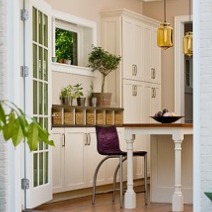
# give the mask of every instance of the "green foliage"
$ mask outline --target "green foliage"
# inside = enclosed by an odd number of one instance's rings
[[[97,47],[93,46],[92,48],[92,52],[89,54],[89,58],[88,59],[89,63],[88,66],[92,68],[92,71],[98,70],[102,75],[102,85],[101,92],[104,92],[105,77],[114,70],[117,69],[118,66],[121,60],[121,57],[119,56],[114,55],[105,50],[101,47]]]
[[[55,35],[56,55],[58,60],[63,59],[71,59],[73,62],[73,32],[61,29],[60,28],[56,28],[55,34],[56,36]]]
[[[49,145],[54,145],[54,142],[51,140],[49,140],[49,134],[47,130],[43,128],[33,119],[32,118],[30,122],[29,123],[23,112],[20,108],[19,108],[13,103],[9,101],[5,100],[0,100],[0,131],[2,131],[5,141],[12,140],[14,146],[16,146],[20,144],[24,139],[26,140],[30,150],[32,151],[36,149],[38,145],[39,142],[43,142]],[[10,112],[8,113],[5,112],[4,107],[10,108]]]
[[[72,97],[70,98],[75,99],[79,97],[83,96],[83,91],[82,91],[83,89],[81,84],[77,84],[75,85],[69,85],[64,88],[61,90],[60,99],[64,97]]]

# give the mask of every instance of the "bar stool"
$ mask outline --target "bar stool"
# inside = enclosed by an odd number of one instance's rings
[[[103,163],[107,160],[111,158],[119,158],[119,163],[115,170],[114,174],[113,183],[113,202],[115,197],[115,192],[116,178],[118,170],[119,170],[120,176],[120,207],[123,207],[123,163],[127,158],[127,152],[120,149],[118,133],[117,132],[116,126],[112,125],[113,126],[96,126],[97,145],[97,149],[98,153],[105,156],[99,163],[96,168],[94,173],[93,180],[92,205],[93,204],[95,204],[96,186],[96,184],[98,172]],[[144,188],[145,200],[145,204],[147,204],[147,152],[145,151],[134,151],[132,156],[139,156],[144,157]]]

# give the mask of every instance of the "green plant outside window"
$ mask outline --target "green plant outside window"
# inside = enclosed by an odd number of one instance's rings
[[[72,61],[71,64],[74,65],[78,65],[77,56],[77,33],[72,31],[65,30],[60,28],[56,28],[55,33],[55,40],[56,52],[56,56],[58,61],[70,59]]]

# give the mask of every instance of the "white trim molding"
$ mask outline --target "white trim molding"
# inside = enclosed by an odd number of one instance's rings
[[[179,16],[175,17],[175,37],[174,44],[175,42],[174,53],[175,51],[174,60],[174,67],[175,87],[175,106],[174,111],[178,114],[184,114],[184,104],[185,106],[184,99],[184,61],[183,46],[184,26],[185,23],[190,21],[190,16],[188,15],[186,16]],[[182,121],[184,122],[183,118]]]

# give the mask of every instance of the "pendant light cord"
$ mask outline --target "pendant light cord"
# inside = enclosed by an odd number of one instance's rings
[[[191,22],[192,8],[192,4],[191,1],[193,0],[189,0],[189,18],[190,20],[189,21]]]
[[[164,0],[164,21],[166,24],[166,0]]]

